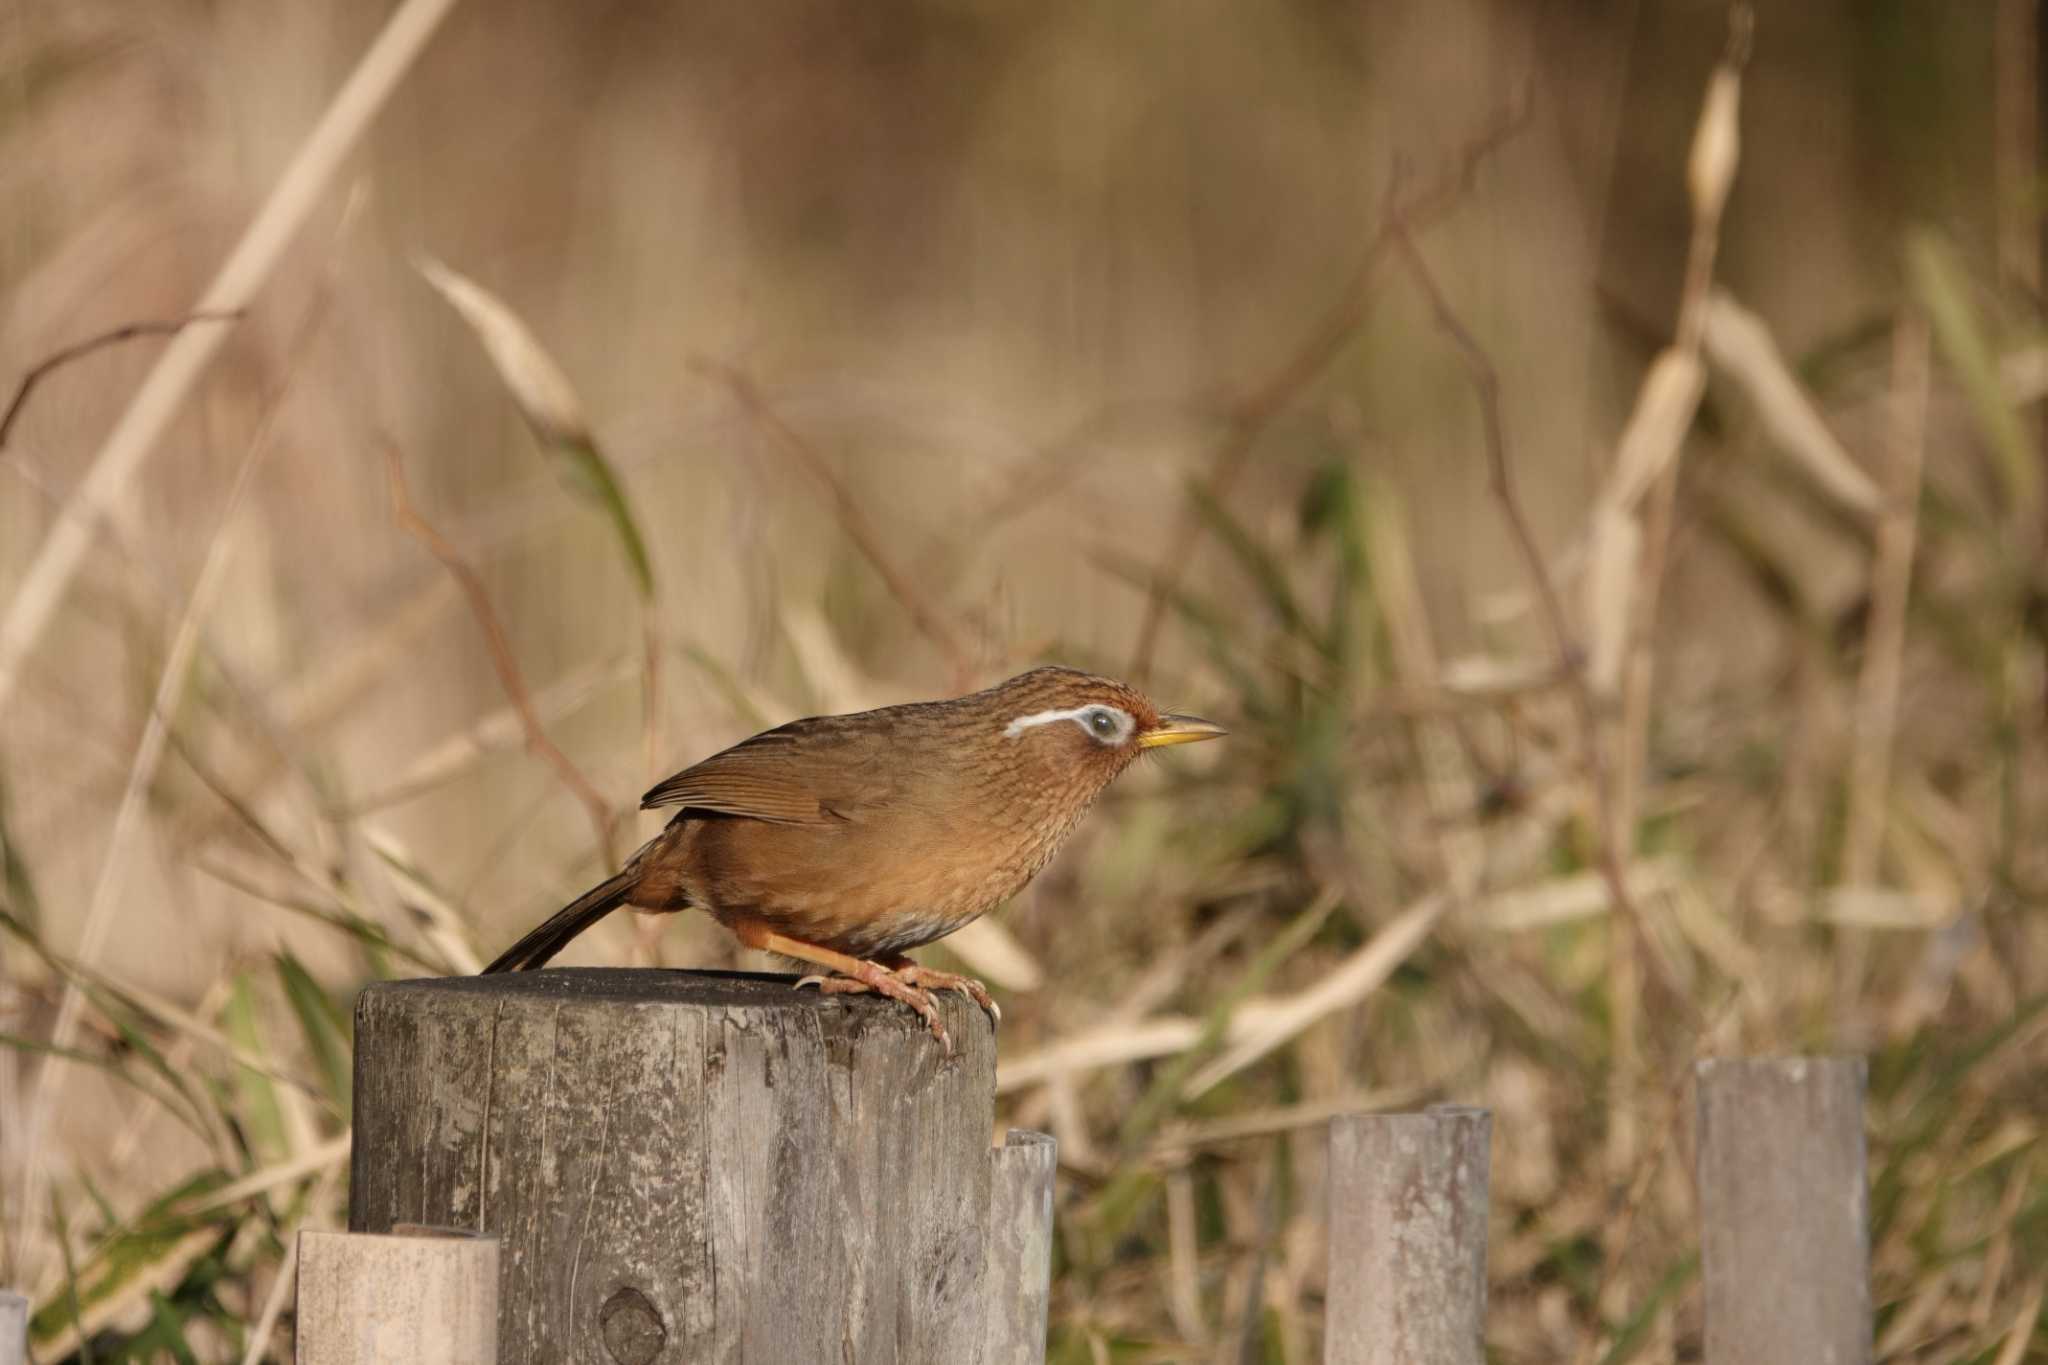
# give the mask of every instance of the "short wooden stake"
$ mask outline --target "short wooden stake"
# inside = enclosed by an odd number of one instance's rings
[[[982,1251],[990,1202],[994,1043],[990,1021],[969,1000],[947,993],[940,1006],[958,1052],[949,1060],[915,1014],[897,1002],[793,989],[794,978],[653,970],[557,969],[507,975],[382,983],[366,988],[358,1002],[350,1226],[380,1232],[405,1219],[484,1229],[502,1239],[499,1352],[507,1365],[554,1361],[617,1365],[709,1360],[735,1365],[854,1360],[866,1365],[953,1365],[972,1360],[983,1330]]]
[[[29,1315],[29,1300],[23,1295],[15,1291],[0,1290],[0,1365],[27,1365],[27,1331]]]
[[[1705,1299],[1704,1344],[1707,1365],[1864,1365],[1872,1356],[1872,1310],[1869,1290],[1868,1197],[1864,1116],[1865,1064],[1861,1058],[1706,1059],[1696,1064],[1699,1186]]]
[[[497,1365],[499,1249],[495,1238],[464,1235],[382,1236],[308,1230],[300,1232],[297,1268],[297,1365]]]
[[[1481,1365],[1483,1359],[1491,1115],[1482,1109],[1440,1105],[1423,1114],[1349,1115],[1332,1120],[1329,1171],[1329,1259],[1324,1354],[1327,1365]]]
[[[1057,1143],[1050,1135],[1013,1129],[1008,1131],[1005,1145],[990,1152],[992,1172],[990,1210],[987,1228],[981,1365],[1041,1365],[1046,1354]]]

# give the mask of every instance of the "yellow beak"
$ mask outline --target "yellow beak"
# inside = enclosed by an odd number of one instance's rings
[[[1137,742],[1141,749],[1197,742],[1224,736],[1228,732],[1216,724],[1194,716],[1175,714],[1161,715],[1158,724],[1139,736]]]

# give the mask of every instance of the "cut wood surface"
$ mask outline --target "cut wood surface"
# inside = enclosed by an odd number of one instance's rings
[[[941,1011],[960,1054],[949,1060],[912,1012],[891,1001],[793,990],[791,977],[621,969],[557,969],[540,972],[374,984],[358,1000],[351,1228],[377,1232],[406,1221],[486,1230],[502,1239],[499,1359],[504,1362],[741,1362],[758,1365],[819,1361],[973,1363],[983,1332],[983,1244],[990,1203],[994,1041],[987,1017],[958,995],[941,996]]]

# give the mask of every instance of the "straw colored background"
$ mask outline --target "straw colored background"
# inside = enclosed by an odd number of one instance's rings
[[[37,1292],[41,1348],[61,1358],[82,1315],[101,1349],[287,1358],[279,1266],[292,1229],[337,1218],[349,998],[367,976],[471,967],[602,873],[588,803],[524,739],[499,663],[632,847],[650,780],[780,719],[962,691],[1049,659],[1128,676],[1235,733],[1132,773],[1034,889],[947,952],[1000,988],[1006,1118],[1058,1132],[1065,1162],[1052,1350],[1061,1361],[1318,1358],[1321,1120],[1334,1110],[1454,1099],[1495,1108],[1492,1344],[1502,1360],[1685,1360],[1699,1331],[1685,1075],[1703,1052],[1871,1053],[1879,1341],[1888,1359],[2017,1361],[2048,1356],[2043,1294],[2044,717],[2036,46],[2031,5],[1766,5],[1706,153],[1732,175],[1723,213],[1697,193],[1701,111],[1730,20],[1711,4],[534,4],[458,6],[412,67],[394,65],[363,140],[298,194],[304,223],[250,287],[247,308],[131,475],[94,489],[90,471],[167,342],[126,341],[49,373],[0,447],[0,593],[12,630],[48,605],[0,681],[0,974],[0,1279]],[[385,5],[66,2],[0,15],[0,389],[69,342],[192,311],[391,12]],[[729,966],[740,957],[709,921],[623,918],[587,936],[564,960]],[[1500,428],[1540,582],[1490,486],[1485,410],[1402,240],[1403,225],[1448,308],[1498,375]],[[477,575],[507,644],[496,660],[472,598],[394,514],[388,458],[402,463],[414,507]],[[485,290],[485,340],[528,337],[552,359],[503,370],[418,267],[432,259]],[[1705,376],[1698,412],[1638,408],[1664,349]],[[65,517],[90,527],[75,573],[51,574]],[[551,365],[571,410],[541,402]]]

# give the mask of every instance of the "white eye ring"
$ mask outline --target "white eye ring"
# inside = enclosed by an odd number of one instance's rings
[[[1128,712],[1100,703],[1080,707],[1045,711],[1018,717],[1007,724],[1005,736],[1014,739],[1033,727],[1071,720],[1092,739],[1106,747],[1115,747],[1127,741],[1135,729],[1135,722]]]

